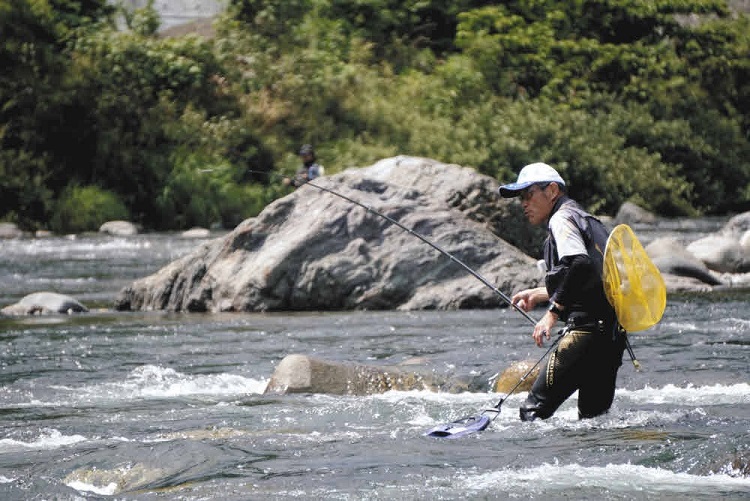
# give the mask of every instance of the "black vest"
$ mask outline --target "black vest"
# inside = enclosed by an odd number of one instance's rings
[[[563,216],[573,222],[581,233],[589,257],[593,265],[591,272],[580,284],[568,284],[574,288],[572,299],[572,304],[568,305],[570,312],[583,312],[608,322],[615,318],[614,310],[609,303],[606,297],[602,280],[604,253],[610,231],[600,220],[586,212],[575,201],[563,195],[552,210],[552,214],[560,211]],[[551,295],[561,283],[567,271],[560,262],[557,250],[557,244],[550,230],[544,245],[544,258],[548,271],[545,282],[548,291]]]

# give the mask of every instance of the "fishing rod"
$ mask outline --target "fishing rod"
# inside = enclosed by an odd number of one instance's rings
[[[438,426],[429,431],[424,435],[436,437],[448,437],[453,438],[474,432],[483,430],[499,415],[502,404],[526,379],[555,347],[568,331],[567,326],[559,331],[556,339],[543,355],[527,373],[523,375],[517,383],[494,407],[487,409],[479,415],[465,417],[445,425]],[[424,236],[405,226],[398,221],[362,203],[332,189],[317,184],[308,179],[297,187],[309,185],[321,191],[326,192],[358,206],[373,214],[382,218],[421,240],[462,267],[498,295],[511,307],[520,313],[535,326],[537,321],[517,305],[513,303],[511,299],[481,275],[455,256]],[[640,371],[640,364],[637,360],[630,344],[629,338],[625,335],[625,346],[636,369]],[[268,175],[281,175],[277,173],[250,170],[250,172]],[[495,414],[492,418],[486,416],[487,411]]]
[[[519,380],[513,388],[494,406],[484,410],[481,414],[465,417],[444,425],[440,425],[429,430],[423,435],[427,436],[455,438],[483,430],[498,416],[502,405],[528,377],[557,345],[567,332],[567,328],[563,328],[558,333],[557,337],[544,354]],[[537,321],[517,305],[506,295],[484,277],[461,260],[434,242],[389,216],[378,211],[369,206],[336,191],[308,180],[297,187],[309,185],[317,189],[331,194],[360,207],[396,226],[419,239],[459,265],[489,288],[505,301],[508,305],[523,315],[532,325],[536,325]],[[269,175],[277,173],[257,171],[248,171]],[[492,417],[488,417],[487,413],[493,413]]]
[[[438,426],[426,432],[425,436],[456,438],[471,433],[484,430],[500,413],[500,408],[505,401],[528,377],[556,346],[567,332],[567,327],[560,330],[556,339],[549,347],[543,356],[523,375],[512,389],[494,406],[475,416],[468,416],[444,425]],[[538,322],[513,302],[506,294],[501,291],[480,274],[442,247],[390,217],[364,204],[345,195],[307,180],[302,186],[306,184],[341,198],[365,209],[369,212],[382,218],[421,240],[447,257],[452,261],[459,265],[498,295],[510,306],[520,313],[534,325]],[[486,416],[488,412],[493,413],[492,417]]]

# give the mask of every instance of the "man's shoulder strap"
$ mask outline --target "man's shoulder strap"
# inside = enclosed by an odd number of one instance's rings
[[[572,201],[569,203],[565,203],[560,209],[573,221],[580,231],[583,237],[589,256],[596,261],[597,265],[601,270],[605,250],[610,231],[599,219],[587,212],[576,203]]]

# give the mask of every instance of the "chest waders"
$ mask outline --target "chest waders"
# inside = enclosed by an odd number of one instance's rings
[[[617,372],[621,364],[626,342],[625,334],[618,322],[615,312],[607,300],[601,278],[607,241],[610,232],[598,219],[588,214],[569,198],[562,200],[556,212],[574,223],[581,235],[594,268],[590,283],[585,292],[588,297],[566,308],[566,324],[567,334],[561,341],[530,390],[526,400],[519,410],[520,418],[525,421],[548,418],[576,391],[578,391],[578,411],[581,418],[595,417],[607,411],[613,402]],[[557,250],[557,244],[551,231],[545,244],[545,262],[553,275],[560,266]]]

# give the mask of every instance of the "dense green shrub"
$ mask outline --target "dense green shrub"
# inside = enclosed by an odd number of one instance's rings
[[[154,33],[158,21],[150,5],[125,16],[127,30],[113,30],[111,5],[103,0],[0,0],[0,182],[0,216],[31,228],[43,226],[71,194],[71,186],[95,186],[120,198],[133,220],[148,228],[165,229],[216,224],[230,227],[287,191],[270,172],[292,173],[298,166],[297,150],[302,143],[313,143],[328,174],[398,154],[417,155],[473,167],[504,182],[514,178],[522,164],[543,159],[561,169],[573,195],[598,213],[613,213],[628,199],[664,215],[721,214],[750,209],[750,26],[747,17],[728,14],[726,2],[718,0],[584,0],[580,1],[386,0],[233,0],[211,40],[192,35],[167,39]]]
[[[85,134],[95,148],[86,159],[81,159],[72,172],[82,182],[94,182],[119,194],[131,210],[136,221],[149,226],[159,227],[162,221],[158,199],[175,166],[172,159],[172,150],[193,139],[173,133],[184,111],[189,108],[200,109],[206,118],[232,112],[234,99],[221,93],[220,82],[216,77],[221,71],[209,43],[197,37],[163,40],[127,33],[101,31],[77,42],[74,61],[76,80],[70,84],[75,87],[79,107],[85,110],[86,124],[76,132]]]
[[[244,121],[225,117],[209,119],[204,112],[188,107],[176,121],[166,128],[167,139],[175,145],[171,150],[169,161],[171,168],[156,196],[159,218],[153,222],[159,227],[183,229],[195,226],[219,226],[231,228],[247,217],[256,215],[264,205],[273,200],[270,195],[264,195],[262,187],[248,183],[259,180],[266,183],[268,176],[262,174],[270,171],[272,167],[271,156],[264,146],[256,140]]]
[[[102,189],[96,186],[72,186],[65,190],[57,203],[56,211],[50,221],[51,229],[60,233],[72,233],[88,231],[97,231],[103,223],[113,220],[128,220],[130,216],[129,212],[123,203],[116,194]]]

